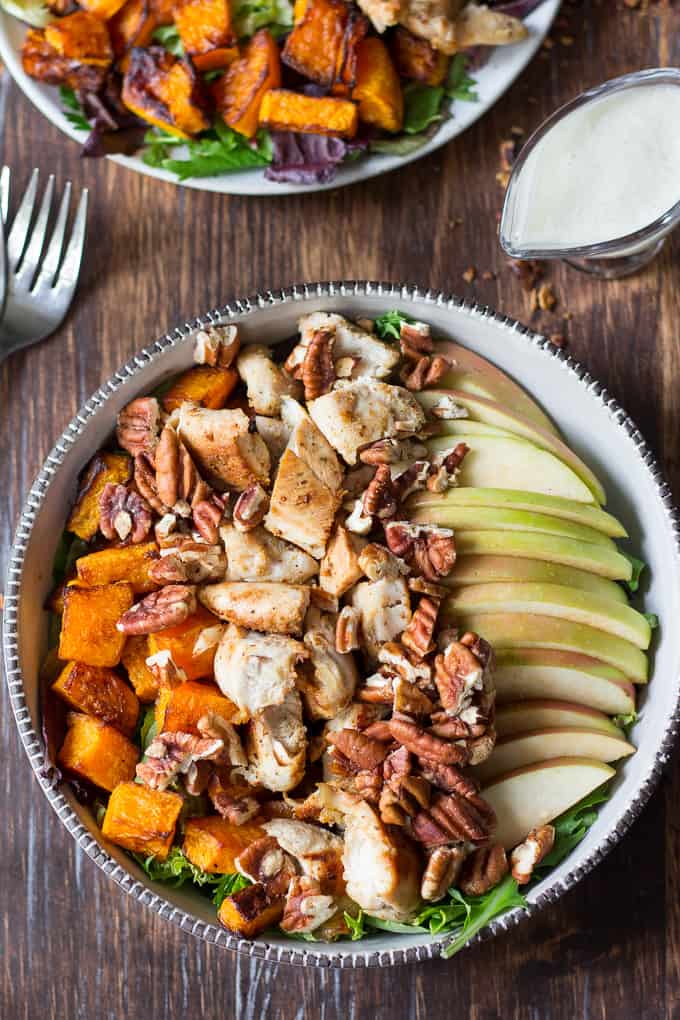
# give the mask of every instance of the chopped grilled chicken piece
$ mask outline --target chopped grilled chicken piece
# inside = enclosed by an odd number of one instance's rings
[[[284,423],[290,430],[288,448],[308,466],[320,481],[324,483],[333,493],[338,493],[343,485],[344,471],[333,448],[314,423],[304,408],[296,401],[288,397],[281,400],[281,416]]]
[[[332,330],[334,335],[333,360],[336,364],[342,359],[351,359],[352,365],[349,378],[386,378],[399,361],[399,350],[363,330],[337,313],[314,312],[301,318],[298,323],[301,336],[300,342],[293,350],[286,363],[289,371],[295,371],[302,366],[309,345],[315,333],[319,330]]]
[[[480,45],[506,45],[522,40],[528,35],[526,27],[519,18],[490,9],[486,6],[457,0],[358,0],[360,7],[370,19],[379,33],[396,24],[401,24],[414,34],[428,40],[435,49],[450,55],[469,47]]]
[[[381,647],[385,642],[395,640],[406,628],[411,619],[410,596],[406,580],[402,577],[384,578],[377,581],[359,583],[351,593],[351,604],[361,613],[361,630],[365,648],[371,658],[376,661]]]
[[[351,532],[341,524],[337,524],[332,534],[319,570],[319,583],[321,587],[332,595],[339,598],[361,579],[363,572],[358,563],[359,556],[365,545],[367,540]]]
[[[352,653],[340,654],[335,647],[335,618],[327,614],[318,614],[321,618],[317,626],[306,625],[303,641],[310,654],[300,671],[298,682],[307,714],[312,719],[331,719],[349,704],[358,682],[358,673]]]
[[[243,711],[251,717],[270,706],[282,704],[295,687],[297,664],[310,654],[302,643],[284,636],[251,632],[231,624],[222,637],[215,656],[214,665],[215,680],[223,693]]]
[[[345,817],[345,828],[343,862],[348,895],[366,912],[383,919],[403,922],[411,920],[421,907],[420,888],[422,865],[415,847],[400,833],[385,826],[371,806],[362,800],[351,805]]]
[[[309,587],[275,582],[228,581],[205,586],[198,591],[200,601],[218,617],[251,630],[272,632],[276,634],[301,634],[303,622],[310,600]]]
[[[525,25],[519,18],[489,9],[488,6],[469,3],[460,13],[456,19],[455,24],[457,48],[461,49],[473,46],[484,45],[494,46],[512,44],[527,37],[528,31]]]
[[[313,577],[319,571],[319,565],[315,559],[297,547],[269,533],[264,527],[260,526],[248,532],[241,532],[232,525],[227,523],[219,531],[225,550],[227,560],[226,581],[272,581],[301,584]]]
[[[327,722],[323,727],[322,735],[326,738],[328,734],[340,731],[344,729],[354,729],[363,730],[374,722],[387,717],[390,713],[390,706],[383,704],[376,704],[356,702],[352,702]]]
[[[268,449],[272,463],[277,463],[283,454],[290,437],[290,430],[281,420],[260,415],[256,415],[254,420],[258,432]]]
[[[262,825],[266,832],[276,838],[281,848],[297,860],[303,873],[317,880],[325,892],[344,891],[343,868],[342,862],[343,846],[342,838],[316,825],[292,819],[274,819]]]
[[[251,484],[257,481],[267,486],[269,480],[270,458],[266,445],[260,436],[249,431],[249,418],[241,409],[212,410],[185,403],[180,407],[178,433],[194,458],[204,479],[220,491],[228,487],[242,492]]]
[[[332,391],[310,402],[308,407],[311,417],[333,447],[339,452],[346,462],[352,465],[356,463],[359,448],[381,439],[416,433],[425,423],[424,412],[413,395],[406,389],[373,380],[359,380],[340,385]]]
[[[252,719],[248,726],[247,745],[249,768],[246,774],[249,781],[263,786],[272,792],[285,792],[297,786],[305,775],[307,738],[302,719],[302,706],[299,694],[293,690],[288,693],[281,704],[266,708]]]
[[[304,875],[293,877],[289,886],[280,929],[287,932],[297,934],[309,933],[328,923],[337,912],[337,907],[333,896],[323,894],[319,882]]]
[[[340,500],[292,450],[287,449],[281,460],[271,496],[269,511],[263,523],[269,532],[295,544],[317,559],[322,559]]]
[[[301,384],[291,377],[286,370],[273,362],[271,349],[258,345],[249,345],[241,350],[236,363],[236,367],[241,378],[246,384],[248,402],[257,414],[273,417],[280,415],[282,396],[300,396],[302,391]]]

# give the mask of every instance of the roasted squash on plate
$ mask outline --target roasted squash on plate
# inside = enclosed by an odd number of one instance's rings
[[[395,133],[403,129],[404,103],[400,80],[385,44],[382,40],[376,37],[369,37],[359,42],[356,75],[356,84],[351,96],[359,103],[359,116],[361,120],[387,131]]]
[[[113,789],[102,825],[102,833],[106,838],[129,851],[147,856],[154,856],[161,861],[166,858],[173,842],[177,823],[183,802],[182,798],[175,793],[150,789],[140,783],[122,782]]]
[[[210,70],[226,66],[238,55],[238,50],[234,55],[233,48],[235,41],[231,26],[229,0],[179,0],[174,11],[174,20],[186,53],[190,56],[198,71]]]
[[[265,28],[254,35],[243,51],[243,56],[232,64],[227,71],[215,84],[213,92],[218,112],[228,126],[249,138],[255,135],[258,125],[258,117],[263,96],[270,89],[278,87],[281,77],[279,52],[276,42]]]
[[[168,414],[180,407],[183,402],[189,401],[211,409],[219,409],[225,406],[229,397],[239,380],[238,372],[233,368],[223,368],[200,364],[179,376],[162,397],[163,408]]]
[[[195,613],[182,623],[149,635],[149,654],[153,655],[162,651],[168,651],[176,668],[183,670],[189,680],[199,679],[212,676],[214,659],[218,641],[221,635],[222,622],[201,605]]]
[[[430,86],[438,86],[442,84],[447,75],[449,64],[449,57],[433,48],[427,40],[414,35],[403,27],[397,26],[391,35],[390,48],[398,74],[405,78],[419,81]]]
[[[159,691],[159,682],[145,661],[150,655],[148,639],[147,635],[140,635],[127,638],[121,657],[121,663],[126,671],[130,682],[140,702],[145,703],[152,703],[156,698]]]
[[[160,586],[149,575],[149,567],[159,559],[159,551],[155,542],[147,542],[134,545],[108,548],[80,557],[76,563],[77,578],[80,585],[86,587],[96,585],[111,584],[120,581],[128,581],[132,587],[134,594],[143,594],[154,590]]]
[[[347,100],[330,97],[311,97],[284,89],[272,89],[264,95],[260,109],[260,124],[276,130],[305,132],[326,135],[335,135],[345,138],[353,138],[357,132],[358,122],[358,112],[355,104]]]
[[[70,586],[64,591],[64,611],[62,619],[59,648],[59,657],[65,661],[76,660],[92,666],[114,667],[119,663],[126,636],[117,630],[116,625],[120,617],[133,605],[134,595],[132,586],[125,581],[114,584],[101,585],[85,588]]]
[[[237,871],[235,860],[250,844],[266,835],[265,831],[253,822],[237,825],[217,815],[193,818],[187,821],[184,832],[183,852],[192,863],[206,872],[228,874]]]
[[[160,46],[151,46],[145,49],[133,47],[123,84],[122,99],[126,107],[142,119],[180,138],[186,139],[207,129],[210,125],[206,110],[206,99],[202,86],[189,59],[177,58]]]
[[[102,667],[93,667],[80,662],[71,661],[66,664],[56,681],[52,686],[52,690],[56,693],[74,709],[85,714],[94,716],[115,727],[127,736],[131,736],[134,732],[139,713],[139,701],[135,693],[113,669]]]
[[[91,460],[81,478],[76,502],[67,523],[67,529],[85,541],[92,539],[98,530],[100,513],[99,500],[102,491],[107,483],[118,484],[126,484],[131,476],[131,459],[127,454],[103,452],[98,454]]]
[[[107,67],[112,63],[113,51],[108,30],[103,21],[86,11],[81,10],[54,21],[47,25],[44,32],[46,42],[61,56],[85,64]]]
[[[102,789],[111,792],[120,783],[133,778],[139,757],[139,749],[116,728],[94,717],[74,712],[68,715],[68,728],[64,742],[57,756],[58,763],[68,772],[72,773]]]
[[[198,722],[201,718],[211,712],[229,722],[239,723],[245,721],[237,706],[224,696],[214,683],[187,681],[174,688],[162,687],[156,704],[155,716],[158,733],[181,731],[199,736]]]
[[[283,915],[284,898],[271,899],[264,885],[258,883],[249,886],[224,899],[218,911],[219,920],[229,930],[246,938],[253,938],[268,928],[278,923]]]

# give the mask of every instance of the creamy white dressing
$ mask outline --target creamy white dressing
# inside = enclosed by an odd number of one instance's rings
[[[652,83],[621,90],[585,103],[557,121],[536,144],[511,187],[500,231],[513,250],[562,250],[613,241],[651,225],[680,201],[680,86],[666,83]]]

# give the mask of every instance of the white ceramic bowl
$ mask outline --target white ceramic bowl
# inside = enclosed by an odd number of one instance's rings
[[[59,439],[30,491],[18,526],[5,589],[4,646],[7,681],[20,734],[38,781],[59,817],[81,847],[126,892],[196,936],[252,956],[304,964],[343,966],[389,965],[439,956],[442,943],[423,935],[384,934],[359,943],[304,943],[278,938],[245,942],[218,926],[210,900],[192,892],[151,883],[125,852],[104,842],[88,811],[78,804],[67,785],[53,788],[45,777],[38,704],[38,668],[46,647],[46,615],[41,608],[51,585],[51,564],[80,470],[111,433],[118,410],[136,395],[147,393],[192,362],[192,331],[202,324],[223,320],[237,321],[245,339],[274,343],[294,335],[298,316],[319,309],[371,317],[395,306],[432,325],[435,336],[455,338],[510,374],[544,405],[571,445],[594,469],[607,487],[610,509],[623,521],[631,536],[630,549],[649,563],[644,608],[658,614],[661,624],[655,638],[652,681],[641,697],[641,715],[631,734],[638,752],[619,767],[612,798],[603,805],[597,821],[573,853],[528,894],[530,913],[557,899],[599,861],[623,835],[648,798],[668,757],[677,727],[680,680],[680,519],[650,451],[632,422],[596,381],[546,340],[513,321],[452,297],[407,286],[360,282],[309,285],[235,301],[157,340],[127,363],[90,398]],[[525,914],[518,908],[492,923],[486,934],[510,928]]]
[[[280,195],[335,188],[373,177],[425,156],[457,136],[484,114],[510,86],[531,60],[547,34],[561,4],[561,0],[545,0],[524,20],[530,32],[528,39],[518,44],[496,48],[485,66],[475,73],[479,102],[457,102],[453,104],[452,115],[425,146],[408,156],[372,155],[343,165],[332,182],[302,186],[276,183],[265,179],[262,168],[230,173],[215,177],[190,179],[180,183],[190,188],[226,194],[263,195]],[[82,144],[86,136],[69,123],[61,108],[58,89],[43,84],[29,77],[22,68],[20,54],[26,26],[5,12],[0,10],[0,58],[25,95],[59,129]],[[169,172],[147,166],[139,157],[111,156],[111,160],[131,169],[162,180],[178,184],[177,178]]]

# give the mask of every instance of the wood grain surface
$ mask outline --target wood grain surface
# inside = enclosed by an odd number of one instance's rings
[[[502,259],[495,234],[502,193],[496,181],[499,142],[514,126],[529,132],[553,109],[585,88],[624,72],[659,65],[680,65],[680,3],[664,0],[632,10],[621,0],[566,2],[551,40],[514,87],[481,122],[443,150],[398,172],[345,190],[267,199],[230,198],[175,188],[104,162],[80,160],[77,147],[52,128],[5,77],[2,82],[2,157],[22,184],[33,165],[91,190],[90,236],[79,294],[67,321],[54,337],[0,367],[0,559],[5,557],[25,494],[55,438],[88,395],[138,348],[175,324],[237,296],[306,280],[356,278],[408,281],[474,298],[547,332],[565,334],[569,348],[628,410],[659,455],[677,495],[680,487],[680,231],[645,273],[617,284],[598,282],[557,265],[546,274],[559,301],[553,313],[531,313],[528,298]],[[5,1020],[118,1020],[308,1018],[455,1018],[557,1020],[580,1018],[680,1018],[680,767],[672,770],[632,830],[607,861],[552,908],[505,936],[473,948],[452,960],[387,971],[315,971],[252,962],[194,940],[122,894],[76,847],[42,796],[19,744],[3,690],[0,760],[0,1016]],[[462,278],[469,266],[477,269],[473,283]]]

